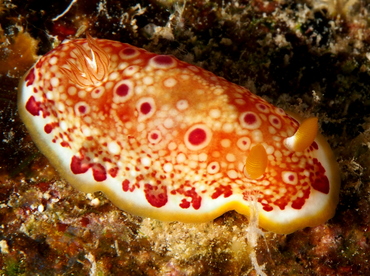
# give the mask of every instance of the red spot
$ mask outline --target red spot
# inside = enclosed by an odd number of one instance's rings
[[[154,62],[158,63],[156,64],[165,65],[171,65],[173,62],[172,58],[170,56],[164,55],[159,55],[153,58]]]
[[[42,111],[42,108],[40,106],[41,104],[35,100],[34,96],[31,96],[27,102],[25,107],[30,114],[34,116],[38,116],[41,114],[38,112]]]
[[[86,112],[86,106],[81,105],[78,107],[78,111],[82,114]]]
[[[324,168],[319,161],[315,158],[314,157],[313,161],[315,165],[315,170],[314,168],[315,174],[313,181],[312,179],[311,182],[312,188],[316,190],[325,194],[328,194],[330,189],[330,186],[329,181],[326,175],[325,174],[325,170]]]
[[[118,167],[114,167],[116,168],[110,168],[108,171],[108,172],[111,176],[111,177],[115,178],[117,176],[119,168],[118,170]]]
[[[154,140],[158,139],[159,135],[156,133],[152,133],[151,135],[151,139]]]
[[[226,185],[228,186],[220,185],[216,188],[215,187],[215,192],[211,195],[212,199],[215,199],[222,195],[226,198],[232,195],[233,193],[231,187],[232,186]]]
[[[122,183],[122,190],[126,192],[129,191],[130,185],[130,181],[127,179],[125,179]]]
[[[72,158],[70,167],[72,172],[75,174],[82,174],[86,172],[90,168],[90,164],[83,158],[79,158],[75,156],[72,157]]]
[[[65,141],[64,141],[59,144],[63,147],[70,147],[69,143]]]
[[[314,141],[311,145],[315,150],[318,150],[318,144]]]
[[[291,208],[297,209],[298,209],[298,210],[302,208],[305,203],[305,198],[296,198],[298,199],[294,200],[291,206],[293,207]]]
[[[44,129],[45,133],[50,134],[52,132],[53,128],[51,124],[46,124],[44,127]]]
[[[206,139],[206,133],[203,129],[199,128],[195,128],[189,135],[188,139],[191,144],[195,145],[199,145],[203,143]]]
[[[276,118],[275,118],[272,120],[273,124],[278,125],[279,124],[279,120]]]
[[[288,180],[292,182],[295,180],[295,176],[291,174],[291,175],[288,176]]]
[[[122,50],[122,52],[123,54],[128,56],[133,55],[136,53],[135,49],[131,48],[126,48]]]
[[[145,115],[149,113],[150,112],[152,108],[150,104],[151,103],[145,102],[141,104],[140,108],[140,112]]]
[[[116,94],[119,96],[124,97],[128,95],[129,90],[129,86],[126,84],[122,84],[118,86],[116,90]]]
[[[257,122],[256,116],[253,114],[248,113],[248,115],[247,113],[244,117],[244,122],[247,124],[253,124]]]
[[[32,68],[28,75],[27,75],[25,79],[26,83],[26,85],[27,87],[33,84],[35,79],[35,77],[34,68]]]
[[[269,212],[273,210],[273,209],[274,208],[269,205],[264,205],[263,208],[265,211]]]
[[[180,202],[179,206],[184,209],[188,209],[190,206],[190,202],[185,199],[182,199],[181,204]]]
[[[147,201],[154,207],[160,208],[166,204],[168,200],[167,192],[167,188],[164,186],[153,186],[149,184],[145,184],[144,187],[144,191]]]
[[[191,188],[190,190],[182,191],[181,192],[184,196],[192,198],[190,199],[192,200],[183,199],[179,206],[183,208],[189,208],[191,204],[194,209],[197,210],[201,207],[201,202],[202,198],[199,196],[195,190],[195,188]],[[180,190],[182,190],[181,188]]]
[[[263,104],[260,104],[258,105],[260,109],[265,110],[268,108]]]
[[[329,182],[328,178],[324,175],[321,178],[317,179],[312,183],[312,187],[316,190],[325,194],[328,194],[330,189]]]
[[[107,174],[105,168],[100,164],[94,164],[93,168],[92,166],[93,175],[94,179],[98,182],[100,182],[106,180],[107,176]]]

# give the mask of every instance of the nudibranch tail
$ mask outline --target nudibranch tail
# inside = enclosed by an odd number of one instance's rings
[[[246,171],[248,176],[252,179],[256,179],[262,176],[265,172],[267,167],[268,159],[266,151],[263,145],[259,144],[255,145],[251,149],[246,161],[245,168]]]
[[[246,89],[193,65],[188,64],[170,56],[157,55],[128,44],[86,36],[88,38],[66,41],[44,56],[29,70],[20,83],[18,101],[19,113],[35,143],[66,180],[80,190],[87,192],[101,191],[120,208],[131,213],[163,220],[175,220],[187,222],[200,222],[212,220],[231,209],[247,216],[258,215],[260,227],[278,233],[289,233],[304,227],[319,225],[333,216],[338,201],[339,187],[338,169],[328,144],[317,132],[317,119],[298,120]]]
[[[301,124],[296,132],[293,136],[289,137],[284,140],[284,144],[288,147],[287,148],[293,151],[302,152],[308,148],[314,141],[317,135],[318,129],[318,118],[314,117],[306,119],[301,123]]]

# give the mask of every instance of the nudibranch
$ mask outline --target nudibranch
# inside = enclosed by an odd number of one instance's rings
[[[329,145],[318,133],[318,118],[298,119],[243,88],[196,66],[181,61],[171,56],[154,54],[128,44],[102,39],[95,39],[87,35],[87,39],[77,39],[66,41],[44,56],[29,70],[21,81],[19,89],[18,107],[20,115],[36,145],[65,179],[78,189],[85,192],[102,191],[115,205],[128,212],[165,221],[200,222],[210,221],[231,209],[250,217],[252,200],[256,206],[260,227],[276,233],[289,233],[302,228],[322,224],[334,215],[340,187],[338,168]]]

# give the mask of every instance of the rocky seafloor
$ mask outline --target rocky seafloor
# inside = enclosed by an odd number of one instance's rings
[[[369,171],[370,159],[370,19],[370,5],[367,0],[245,1],[159,1],[86,1],[0,1],[0,271],[0,275],[257,275],[250,259],[251,248],[247,239],[248,219],[235,212],[229,212],[211,222],[199,224],[171,223],[133,216],[118,209],[100,193],[88,194],[77,191],[61,178],[35,146],[18,115],[16,103],[18,82],[39,56],[46,53],[67,38],[84,37],[86,29],[92,36],[125,42],[157,53],[174,55],[178,58],[206,69],[233,82],[246,87],[275,105],[305,116],[318,116],[321,131],[328,140],[339,164],[342,182],[336,215],[325,224],[284,235],[265,232],[254,249],[259,264],[267,275],[370,275],[370,203]]]

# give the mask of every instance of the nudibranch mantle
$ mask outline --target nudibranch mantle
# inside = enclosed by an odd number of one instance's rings
[[[300,122],[279,108],[275,107],[245,88],[241,87],[196,66],[185,63],[171,56],[154,54],[127,44],[89,37],[66,41],[44,56],[29,70],[20,83],[18,105],[19,112],[35,143],[65,179],[78,189],[85,192],[101,191],[120,208],[134,214],[167,221],[202,222],[211,220],[232,209],[250,217],[252,199],[256,201],[260,227],[278,233],[289,233],[302,228],[321,224],[333,216],[338,200],[339,186],[338,169],[328,144],[308,122],[306,130],[298,131]],[[305,133],[314,133],[302,150],[295,150],[295,146],[305,137]],[[293,136],[299,132],[301,138]]]

